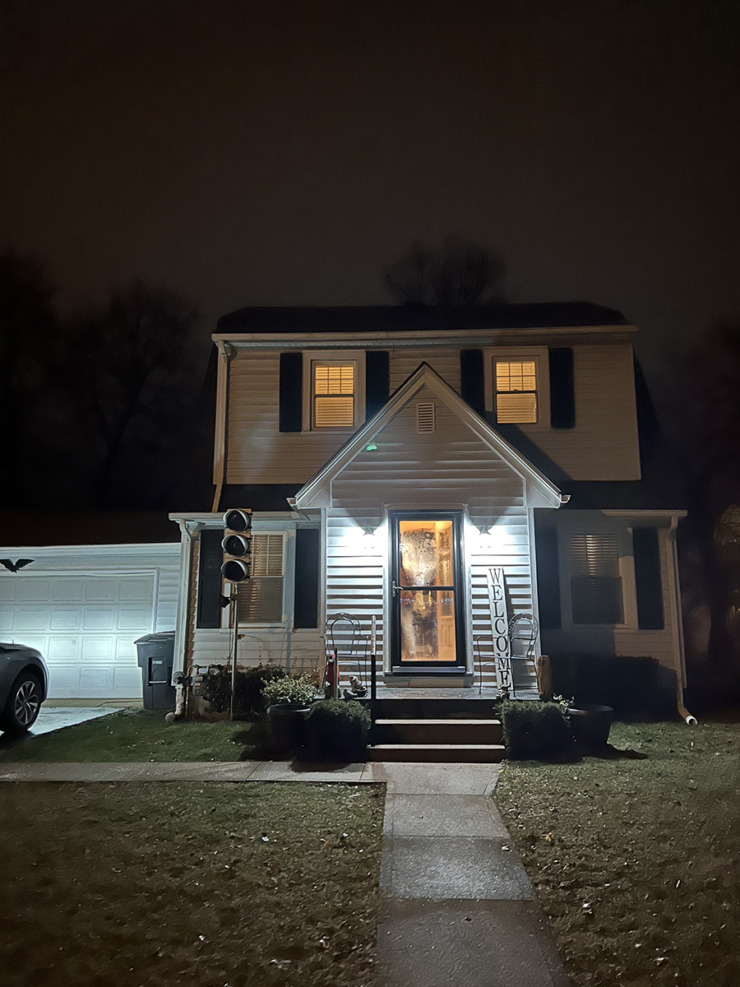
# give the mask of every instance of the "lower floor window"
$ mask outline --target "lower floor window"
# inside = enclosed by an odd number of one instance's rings
[[[574,624],[607,624],[614,625],[623,623],[624,618],[622,592],[622,580],[619,574],[619,552],[617,535],[612,533],[600,534],[579,534],[570,536],[572,620]]]
[[[240,585],[238,599],[238,618],[240,623],[281,623],[283,616],[283,534],[256,534],[252,536],[251,577],[245,584]]]

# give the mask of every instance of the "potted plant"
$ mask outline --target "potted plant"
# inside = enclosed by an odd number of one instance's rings
[[[612,706],[584,703],[573,704],[569,706],[567,710],[573,736],[577,743],[586,747],[604,747],[607,743],[611,725],[614,719],[615,712]]]
[[[302,747],[305,739],[305,718],[316,693],[315,684],[309,676],[303,675],[299,677],[285,677],[269,682],[264,686],[262,694],[267,707],[268,724],[276,753],[289,754],[296,751]]]

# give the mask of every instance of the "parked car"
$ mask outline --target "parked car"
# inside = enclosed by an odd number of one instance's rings
[[[44,660],[38,650],[20,644],[0,643],[0,729],[8,733],[23,733],[33,725],[39,713],[42,702],[46,699],[48,690],[48,671]]]

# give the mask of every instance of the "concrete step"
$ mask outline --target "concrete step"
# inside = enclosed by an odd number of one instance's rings
[[[498,763],[503,759],[505,751],[503,745],[497,744],[381,744],[369,748],[368,752],[370,761],[388,761],[442,763]]]
[[[410,719],[479,718],[488,719],[492,717],[493,709],[493,699],[473,695],[463,698],[405,698],[377,698],[374,703],[374,714],[376,719]],[[369,699],[365,697],[360,702],[369,703]]]
[[[478,718],[396,718],[392,719],[376,719],[373,730],[373,742],[377,744],[426,744],[443,745],[447,744],[484,745],[500,743],[502,738],[502,728],[499,720]]]

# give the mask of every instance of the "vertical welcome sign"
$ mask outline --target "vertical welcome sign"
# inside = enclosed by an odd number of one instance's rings
[[[510,653],[510,644],[508,634],[508,614],[505,589],[504,571],[503,567],[491,567],[488,571],[488,591],[492,630],[493,653],[495,658],[508,658]]]

